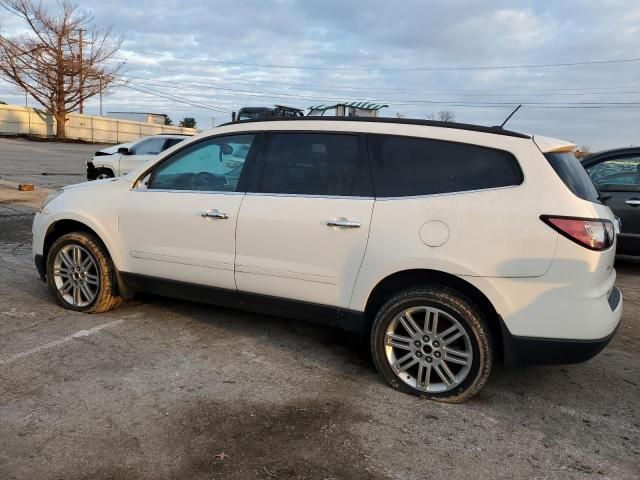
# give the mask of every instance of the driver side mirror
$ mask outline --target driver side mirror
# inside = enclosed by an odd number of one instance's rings
[[[130,155],[131,153],[130,149],[126,147],[120,147],[119,149],[118,147],[117,153],[124,155]]]

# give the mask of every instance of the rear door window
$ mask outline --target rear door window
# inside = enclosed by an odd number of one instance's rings
[[[369,146],[372,158],[374,189],[377,197],[397,197],[449,193],[519,185],[523,180],[522,172],[515,157],[510,152],[475,145],[431,139],[381,135],[369,135]]]
[[[325,133],[273,133],[265,159],[259,191],[266,193],[331,196],[347,196],[360,194],[363,175],[357,175],[360,163],[358,135]]]
[[[570,190],[577,196],[582,199],[596,203],[599,203],[599,194],[590,177],[572,152],[565,152],[561,153],[549,153],[543,154],[556,173]]]

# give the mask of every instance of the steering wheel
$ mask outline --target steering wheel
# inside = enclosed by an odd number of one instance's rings
[[[221,183],[221,181],[218,176],[208,172],[199,172],[194,175],[191,179],[191,190],[207,190],[212,188],[216,186]]]

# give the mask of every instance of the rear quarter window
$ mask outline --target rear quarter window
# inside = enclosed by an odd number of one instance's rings
[[[599,194],[591,179],[586,171],[572,152],[565,152],[561,153],[549,153],[543,154],[556,173],[570,190],[581,199],[596,203],[599,203]]]
[[[409,137],[380,135],[370,135],[369,140],[369,147],[372,159],[375,195],[379,197],[398,197],[459,192],[519,185],[523,180],[523,174],[515,157],[509,152],[476,145],[430,139]]]

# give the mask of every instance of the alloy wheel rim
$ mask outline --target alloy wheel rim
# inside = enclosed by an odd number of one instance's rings
[[[109,174],[105,173],[99,173],[96,178],[99,179],[104,179],[111,178],[111,176]]]
[[[385,355],[388,363],[395,375],[404,383],[420,391],[431,393],[445,393],[457,387],[468,377],[474,358],[470,337],[460,322],[447,312],[433,307],[419,306],[405,309],[393,318],[385,332]]]
[[[98,268],[96,262],[91,254],[84,248],[75,244],[70,244],[61,248],[56,255],[53,265],[53,277],[56,288],[64,300],[71,305],[78,307],[84,307],[89,305],[96,299],[100,286],[100,281]]]

